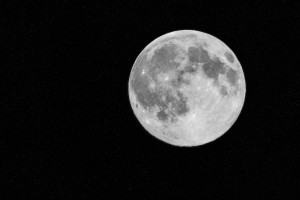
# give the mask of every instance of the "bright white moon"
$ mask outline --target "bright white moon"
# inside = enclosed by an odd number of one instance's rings
[[[218,138],[229,130],[240,114],[245,98],[245,81],[242,68],[236,56],[233,52],[224,42],[213,36],[203,32],[187,30],[170,32],[154,40],[146,47],[142,51],[136,59],[129,78],[129,94],[131,105],[135,114],[140,122],[149,133],[160,140],[173,145],[182,146],[196,146],[210,142]]]

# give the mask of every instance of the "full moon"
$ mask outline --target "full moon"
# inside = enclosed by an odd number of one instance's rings
[[[181,30],[168,33],[159,37],[146,46],[140,53],[134,63],[130,75],[128,85],[130,103],[135,115],[146,131],[156,138],[171,145],[182,146],[197,146],[211,142],[228,132],[236,121],[242,109],[244,102],[246,89],[244,74],[240,63],[233,51],[223,42],[219,39],[209,34],[203,32],[192,30]]]

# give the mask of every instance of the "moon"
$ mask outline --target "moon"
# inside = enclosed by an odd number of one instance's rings
[[[151,42],[140,52],[133,65],[130,75],[128,85],[129,97],[132,109],[139,122],[145,129],[149,133],[156,138],[168,144],[184,147],[189,147],[202,145],[214,141],[228,131],[236,121],[243,107],[246,91],[244,74],[240,63],[233,51],[223,42],[219,39],[207,33],[193,30],[180,30],[165,34],[155,39]]]

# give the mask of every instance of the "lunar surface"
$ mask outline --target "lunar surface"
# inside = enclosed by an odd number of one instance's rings
[[[169,33],[158,38],[153,41],[143,49],[136,59],[132,68],[128,84],[130,101],[133,110],[138,120],[149,133],[158,139],[172,145],[183,146],[198,146],[215,140],[228,131],[236,121],[242,109],[245,97],[245,82],[243,70],[236,56],[230,48],[218,38],[203,32],[188,30],[182,30]]]

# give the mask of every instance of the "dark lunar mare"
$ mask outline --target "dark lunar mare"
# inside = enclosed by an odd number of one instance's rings
[[[176,52],[176,48],[178,48],[179,47],[174,44],[167,44],[158,49],[157,48],[154,52],[154,54],[149,62],[149,70],[148,74],[150,75],[153,80],[157,81],[157,75],[160,73],[169,71],[174,70],[181,64],[174,61],[177,55]]]
[[[190,70],[190,65],[198,66],[195,64],[199,63],[203,64],[202,69],[204,73],[208,78],[213,79],[215,84],[217,84],[219,75],[222,74],[226,74],[228,81],[232,86],[236,86],[238,79],[238,71],[234,70],[221,61],[217,56],[210,58],[208,52],[200,45],[197,47],[191,47],[188,49],[189,63],[184,71],[186,74],[186,72],[191,73],[195,73],[198,71],[196,70]],[[234,62],[234,58],[232,54],[229,52],[227,52],[226,56],[229,56],[228,60]]]
[[[205,75],[209,78],[214,79],[215,83],[216,81],[217,83],[219,74],[224,74],[226,71],[224,67],[224,63],[220,61],[217,57],[210,58],[208,52],[200,45],[197,47],[189,47],[188,52],[189,60],[190,64],[194,64],[201,63],[203,64],[202,69]]]
[[[154,90],[150,90],[149,86],[151,79],[158,84],[157,75],[162,72],[166,72],[170,70],[175,70],[180,64],[173,61],[176,56],[176,51],[177,46],[173,44],[167,44],[158,49],[155,51],[153,56],[150,61],[146,62],[146,57],[142,55],[137,60],[134,67],[134,74],[132,78],[131,85],[136,95],[137,101],[141,104],[144,109],[150,109],[156,106],[159,108],[159,112],[157,114],[158,119],[162,121],[168,121],[166,120],[176,121],[176,116],[186,114],[189,110],[186,104],[187,100],[179,90],[178,92],[178,86],[171,89],[166,89],[166,88],[157,86]],[[142,75],[143,69],[147,69],[147,75]],[[165,99],[162,99],[164,95]],[[169,109],[170,106],[173,109]]]
[[[234,59],[235,61],[233,54],[227,51],[224,53],[224,55],[230,63],[234,63]]]
[[[233,68],[228,67],[227,70],[226,76],[228,80],[228,81],[232,86],[236,86],[238,79],[238,73],[237,71],[232,69]]]

